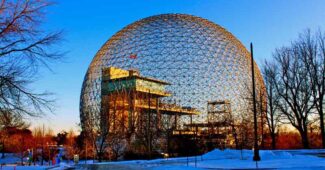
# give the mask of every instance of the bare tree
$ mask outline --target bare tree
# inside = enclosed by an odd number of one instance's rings
[[[126,143],[125,139],[121,138],[122,137],[118,134],[111,134],[109,137],[108,144],[110,148],[111,153],[113,153],[113,155],[109,158],[114,160],[118,160],[123,154],[123,152],[125,149],[127,141]]]
[[[246,93],[244,93],[242,98],[246,101],[247,105],[247,110],[243,110],[243,112],[236,118],[234,119],[241,120],[234,123],[238,125],[238,137],[241,138],[246,138],[243,140],[241,140],[241,142],[245,148],[249,148],[253,147],[254,141],[254,135],[253,137],[254,132],[252,128],[253,126],[253,118],[254,114],[253,107],[253,93],[252,86],[251,82],[248,81],[244,83],[244,84],[246,91]],[[257,113],[256,113],[258,117],[257,118],[258,127],[257,131],[258,135],[258,142],[260,143],[260,147],[263,149],[265,146],[265,136],[264,127],[266,126],[267,122],[265,121],[266,117],[266,112],[267,100],[266,89],[263,83],[260,84],[256,84],[255,91],[256,95],[255,97],[256,101]],[[256,74],[255,75],[255,76],[258,81],[259,82],[264,82],[264,81],[260,75]],[[244,134],[239,134],[242,133]]]
[[[30,125],[24,121],[21,115],[13,114],[8,111],[4,111],[0,110],[0,125],[1,129],[0,134],[0,139],[2,146],[2,156],[0,157],[4,158],[5,156],[4,152],[5,150],[5,145],[8,140],[9,135],[8,134],[8,129],[11,128],[23,129],[27,129]]]
[[[9,127],[12,127],[20,129],[27,129],[30,125],[30,124],[23,120],[23,119],[22,115],[13,114],[8,111],[6,111],[0,110],[0,125],[1,129],[5,129]]]
[[[267,108],[266,117],[268,129],[271,137],[271,145],[272,149],[276,149],[276,137],[278,132],[278,128],[280,120],[280,116],[278,108],[279,102],[279,97],[276,91],[275,84],[276,77],[277,67],[274,63],[266,62],[262,71],[264,77],[265,85],[267,92],[267,99],[268,103]]]
[[[13,1],[2,0],[0,3],[0,82],[0,110],[4,110],[8,111],[12,114],[35,116],[41,115],[46,110],[52,110],[51,104],[53,100],[49,98],[49,93],[36,93],[29,89],[28,86],[35,78],[35,74],[38,73],[38,69],[42,66],[49,68],[50,63],[61,58],[62,54],[56,51],[52,48],[61,38],[61,32],[47,33],[40,28],[45,15],[44,9],[52,4],[42,0],[21,0]]]
[[[88,139],[91,141],[93,148],[93,150],[95,150],[97,158],[98,158],[99,162],[101,162],[103,158],[104,153],[107,148],[107,143],[108,129],[105,128],[107,127],[102,125],[108,123],[102,121],[107,121],[106,116],[104,118],[100,119],[98,117],[100,116],[92,113],[85,122],[84,125],[86,127],[84,127],[87,138]]]
[[[313,102],[314,100],[316,110],[319,116],[319,126],[321,130],[322,142],[322,148],[325,148],[325,143],[324,120],[324,107],[325,101],[324,97],[325,93],[325,36],[320,31],[313,35],[309,29],[305,33],[300,35],[299,42],[299,48],[302,53],[303,61],[305,64],[311,79],[312,94]]]
[[[320,117],[320,124],[322,139],[322,148],[325,148],[325,134],[324,119],[324,115],[325,95],[325,35],[321,33],[320,33],[316,36],[319,47],[319,49],[318,54],[312,65],[312,69],[314,74],[312,77],[314,77],[315,87],[313,91],[313,95],[316,100],[315,105],[316,103],[316,108]]]
[[[275,86],[277,92],[280,97],[279,108],[282,114],[284,114],[291,125],[297,129],[301,136],[302,144],[304,148],[309,148],[308,134],[308,130],[309,117],[313,108],[314,108],[314,104],[312,101],[312,90],[311,86],[312,82],[305,64],[303,61],[304,50],[303,52],[299,47],[299,42],[294,42],[288,47],[284,47],[276,50],[273,56],[275,60],[275,64],[279,65],[279,68],[274,78]]]

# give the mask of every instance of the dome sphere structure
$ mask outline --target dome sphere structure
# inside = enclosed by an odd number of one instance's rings
[[[236,115],[249,110],[247,102],[250,94],[251,71],[250,54],[242,44],[230,33],[223,28],[205,19],[189,15],[179,14],[163,14],[142,19],[127,26],[110,38],[101,48],[95,56],[88,69],[83,82],[80,100],[80,115],[82,128],[85,128],[86,122],[90,115],[100,115],[101,105],[101,91],[102,69],[112,66],[127,70],[134,69],[138,70],[142,76],[155,78],[170,83],[166,88],[173,95],[161,99],[168,103],[175,103],[181,106],[195,108],[200,111],[201,115],[206,115],[208,101],[226,100],[230,101],[232,113]],[[263,87],[263,81],[259,70],[255,64],[257,87]]]

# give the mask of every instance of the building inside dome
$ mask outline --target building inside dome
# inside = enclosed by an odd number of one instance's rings
[[[223,28],[203,18],[184,14],[163,14],[145,18],[128,25],[109,39],[96,54],[88,69],[83,82],[80,99],[80,116],[82,130],[89,134],[96,134],[95,141],[103,141],[107,147],[112,149],[114,144],[114,137],[119,138],[118,143],[123,143],[123,151],[132,151],[138,153],[150,153],[154,151],[173,153],[181,155],[182,151],[181,146],[176,149],[170,145],[180,145],[187,143],[189,147],[198,143],[212,147],[233,147],[235,142],[234,129],[237,120],[241,120],[244,114],[251,114],[251,103],[249,99],[251,95],[251,71],[250,54],[242,44],[230,33]],[[261,95],[264,89],[263,79],[256,64],[255,66],[256,91]]]

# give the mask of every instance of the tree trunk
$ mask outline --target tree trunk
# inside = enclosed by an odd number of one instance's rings
[[[272,141],[271,146],[272,144],[272,149],[275,150],[276,148],[276,139],[275,134],[273,131],[271,134]]]
[[[232,127],[232,131],[235,141],[235,147],[238,151],[239,147],[239,144],[237,135],[236,130],[233,124]]]
[[[5,142],[3,140],[2,145],[2,157],[0,158],[5,158]]]
[[[308,134],[307,130],[299,130],[300,135],[301,137],[302,145],[304,149],[309,149],[309,147]]]
[[[98,156],[98,161],[101,162],[102,162],[102,153],[103,152],[99,151]]]
[[[265,144],[264,139],[264,126],[263,117],[261,117],[261,149],[264,149],[265,146],[263,145]]]
[[[20,138],[22,139],[21,148],[21,154],[20,152],[21,156],[21,165],[24,166],[23,162],[23,158],[24,146],[24,137]]]
[[[318,106],[320,107],[319,116],[320,114],[320,125],[322,140],[322,148],[325,148],[325,135],[324,124],[324,120],[323,109],[322,105]]]

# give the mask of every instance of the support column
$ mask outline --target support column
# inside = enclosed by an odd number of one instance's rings
[[[178,121],[178,117],[176,116],[178,116],[176,112],[174,118],[175,118],[174,123],[175,130],[177,130]]]
[[[128,121],[129,131],[133,132],[135,127],[135,107],[136,101],[135,92],[132,90],[129,94],[128,100],[129,110],[128,117]]]
[[[151,141],[151,109],[150,111],[151,107],[151,99],[150,101],[151,97],[150,91],[149,89],[148,102],[148,109],[147,124],[147,131],[148,145],[149,159],[151,159],[151,148],[152,150]]]
[[[109,101],[110,95],[103,95],[102,93],[101,102],[101,110],[100,112],[101,118],[100,122],[101,130],[104,132],[108,131],[109,123],[108,119],[109,115]]]
[[[161,128],[161,114],[159,110],[159,104],[160,102],[158,96],[156,99],[156,107],[157,121],[157,129],[160,130]]]

